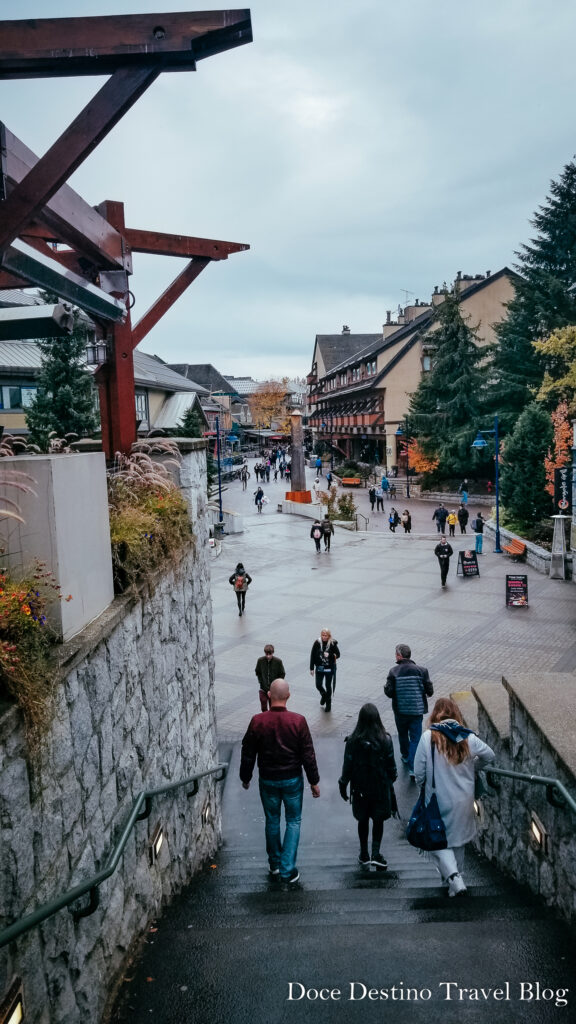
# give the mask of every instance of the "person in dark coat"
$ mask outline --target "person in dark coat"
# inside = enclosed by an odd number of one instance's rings
[[[460,526],[461,534],[466,534],[466,528],[469,518],[469,514],[468,510],[466,506],[461,504],[457,512],[457,516],[458,520]]]
[[[269,693],[272,682],[277,679],[285,679],[286,673],[283,664],[280,658],[274,656],[274,646],[268,642],[264,648],[264,655],[257,660],[255,671],[259,684],[259,698],[262,712],[269,710]]]
[[[346,742],[342,771],[339,783],[340,794],[344,800],[348,800],[347,787],[350,782],[350,797],[353,814],[358,823],[358,834],[360,842],[359,864],[366,867],[372,864],[380,871],[387,869],[387,863],[380,850],[383,834],[384,821],[390,818],[397,810],[393,786],[397,776],[392,739],[385,729],[376,706],[370,702],[360,708],[357,724],[352,734],[346,738]],[[371,854],[368,845],[370,821],[372,821],[372,833]]]
[[[372,513],[375,507],[376,501],[376,489],[373,485],[368,491],[368,496],[370,503]]]
[[[482,554],[483,540],[483,532],[485,520],[484,519],[481,512],[478,512],[476,517],[473,521],[472,525],[475,535],[475,549],[477,554]]]
[[[313,523],[310,532],[310,537],[314,540],[315,544],[316,551],[318,554],[321,550],[321,541],[323,534],[323,530],[322,525],[317,518]]]
[[[333,692],[337,658],[341,657],[337,641],[332,637],[330,630],[325,628],[321,630],[320,636],[313,644],[310,657],[310,674],[315,676],[315,685],[321,696],[320,704],[326,712],[330,712]]]
[[[443,534],[445,530],[446,519],[448,515],[448,511],[441,502],[433,514],[432,520],[436,522],[438,533]]]
[[[321,523],[322,531],[324,542],[324,550],[328,552],[330,551],[331,543],[331,538],[334,534],[334,527],[328,514],[325,515]]]
[[[240,617],[245,610],[245,600],[248,587],[252,581],[251,577],[247,572],[240,561],[228,581],[234,588],[237,600],[239,612]]]
[[[449,569],[450,559],[454,551],[444,535],[442,535],[439,542],[435,547],[434,552],[438,560],[440,566],[441,580],[441,584],[443,588],[446,586],[446,581]]]

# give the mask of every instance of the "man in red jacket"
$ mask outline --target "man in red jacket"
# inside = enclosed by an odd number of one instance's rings
[[[290,695],[289,685],[283,678],[272,682],[269,693],[271,709],[253,716],[242,742],[240,777],[244,790],[249,788],[256,760],[258,764],[260,794],[265,816],[265,832],[270,874],[291,885],[299,880],[299,873],[296,863],[300,832],[304,784],[302,772],[303,767],[314,798],[320,797],[319,778],[314,748],[308,725],[304,716],[287,710],[286,705]],[[282,804],[285,811],[285,833],[282,841],[280,823]]]

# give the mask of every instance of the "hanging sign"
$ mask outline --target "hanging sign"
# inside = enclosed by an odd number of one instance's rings
[[[457,574],[461,574],[463,577],[480,576],[476,551],[469,550],[461,551],[458,554],[458,559]]]
[[[506,575],[506,607],[528,607],[528,577],[525,575]]]
[[[554,500],[555,510],[559,510],[561,513],[571,515],[572,483],[572,465],[568,465],[554,470]]]

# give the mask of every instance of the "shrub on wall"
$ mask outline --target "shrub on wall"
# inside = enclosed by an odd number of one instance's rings
[[[130,456],[117,455],[115,465],[108,477],[108,486],[114,586],[117,593],[122,593],[131,585],[150,574],[166,559],[174,556],[192,536],[186,501],[172,480],[169,468],[180,461],[180,454],[173,442],[156,439],[152,442],[140,442]],[[164,463],[155,462],[152,457],[155,452],[169,457]]]

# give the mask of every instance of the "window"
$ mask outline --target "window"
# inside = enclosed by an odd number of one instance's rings
[[[26,409],[30,407],[35,399],[37,394],[37,387],[21,387],[21,400],[22,408]]]
[[[431,355],[423,355],[422,358],[422,368],[423,372],[429,372],[431,369]]]
[[[144,429],[149,429],[148,395],[146,391],[142,390],[136,390],[135,397],[136,419]]]

